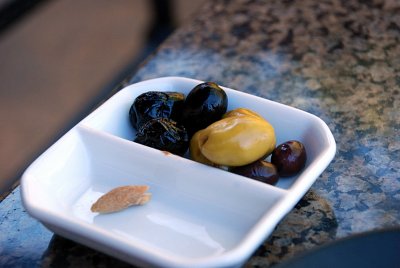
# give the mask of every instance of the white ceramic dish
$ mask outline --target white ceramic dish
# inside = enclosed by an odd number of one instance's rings
[[[278,144],[287,140],[294,139],[302,141],[307,149],[308,157],[305,169],[296,177],[281,179],[276,186],[272,186],[170,154],[132,142],[135,133],[129,123],[128,112],[131,104],[138,94],[151,90],[188,92],[201,81],[177,77],[166,77],[142,82],[126,87],[112,97],[68,132],[37,159],[25,172],[22,179],[22,194],[23,202],[29,214],[40,221],[51,230],[61,235],[133,264],[170,267],[232,267],[242,265],[270,234],[278,223],[294,206],[333,159],[336,148],[334,138],[325,123],[314,115],[271,101],[230,89],[225,88],[229,101],[228,110],[239,107],[246,107],[254,110],[267,119],[275,128]],[[115,187],[129,184],[148,184],[153,197],[148,204],[138,207],[132,207],[117,213],[102,215],[90,212],[90,205],[101,195]]]

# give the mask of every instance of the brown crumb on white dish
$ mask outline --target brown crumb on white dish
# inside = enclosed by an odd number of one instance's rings
[[[92,205],[91,210],[93,212],[105,213],[109,213],[119,211],[131,206],[139,205],[143,205],[150,201],[151,197],[151,193],[146,193],[150,187],[143,185],[136,185],[134,186],[124,186],[118,187],[110,191],[102,196]]]

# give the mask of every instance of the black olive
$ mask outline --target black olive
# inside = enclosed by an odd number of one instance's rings
[[[272,164],[266,161],[262,160],[259,160],[254,162],[247,165],[243,166],[234,167],[230,168],[230,172],[237,174],[269,184],[274,185],[276,184],[279,178],[278,172],[275,166]]]
[[[271,158],[271,162],[277,167],[279,175],[283,177],[292,176],[297,174],[300,170],[304,168],[306,162],[307,156],[306,151],[304,146],[301,142],[294,140],[288,141],[277,146],[272,153]]]
[[[149,91],[138,96],[133,103],[130,108],[129,113],[129,118],[131,123],[134,128],[138,129],[146,122],[151,119],[158,118],[167,118],[171,119],[175,121],[179,121],[182,114],[184,101],[185,97],[184,94],[177,92],[169,92]]]
[[[228,103],[227,95],[224,90],[215,83],[211,82],[206,82],[198,85],[192,89],[186,98],[183,110],[183,123],[189,134],[190,137],[199,130],[205,128],[214,122],[221,119],[223,114],[226,112]]]
[[[162,118],[156,118],[148,121],[142,126],[139,129],[134,140],[136,142],[153,148],[179,155],[183,155],[187,151],[189,144],[189,139],[185,128],[174,121],[170,119]]]

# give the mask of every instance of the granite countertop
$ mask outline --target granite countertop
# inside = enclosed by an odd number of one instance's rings
[[[247,262],[247,266],[259,266],[268,267],[319,245],[357,233],[400,225],[400,35],[400,1],[341,1],[337,0],[315,1],[282,1],[220,0],[207,2],[189,23],[175,32],[123,85],[161,76],[181,76],[217,82],[222,85],[296,107],[316,115],[327,123],[337,141],[337,153],[333,161],[317,180],[309,191]],[[0,267],[8,267],[72,267],[76,266],[125,267],[129,265],[53,234],[27,214],[21,204],[19,188],[0,203]]]

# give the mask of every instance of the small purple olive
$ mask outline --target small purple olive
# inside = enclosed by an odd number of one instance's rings
[[[235,167],[233,167],[229,170],[233,173],[247,177],[256,180],[269,184],[274,185],[276,184],[279,178],[278,173],[276,167],[272,164],[266,161],[263,160],[259,160],[254,162],[247,165]]]
[[[278,171],[279,175],[283,177],[287,177],[295,175],[304,168],[307,158],[306,151],[304,145],[300,142],[295,140],[291,140],[281,144],[276,147],[272,153],[271,158],[271,163],[275,165]]]

